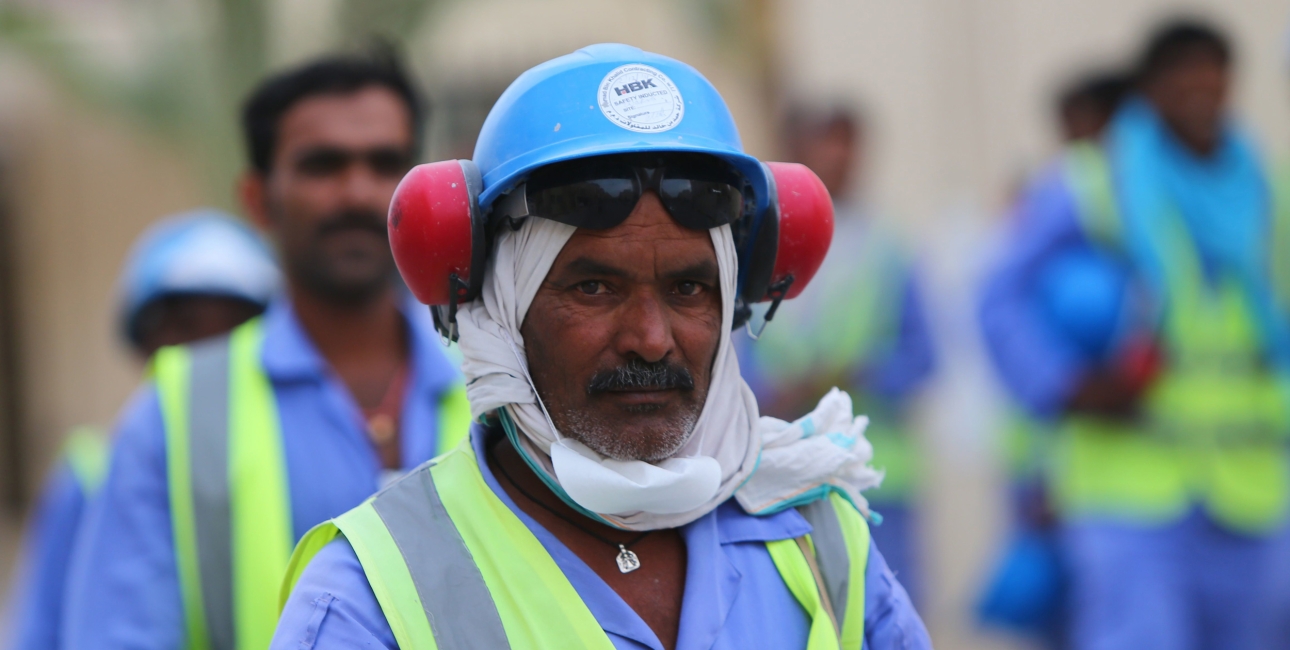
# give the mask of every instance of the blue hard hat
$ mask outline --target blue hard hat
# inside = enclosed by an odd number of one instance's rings
[[[265,307],[280,286],[280,275],[271,251],[259,236],[235,217],[216,209],[198,209],[169,217],[150,227],[132,247],[119,283],[121,325],[127,340],[136,341],[136,322],[143,309],[155,300],[176,295],[193,295],[231,297]]]
[[[693,152],[713,155],[728,161],[743,174],[757,200],[758,214],[769,204],[769,182],[760,161],[744,152],[737,128],[725,102],[710,82],[691,66],[676,60],[623,44],[596,44],[539,65],[520,75],[495,103],[481,130],[473,157],[484,181],[478,204],[486,210],[498,196],[517,186],[534,169],[563,160],[627,152]]]
[[[1053,536],[1034,530],[1021,530],[1014,534],[989,581],[980,595],[976,606],[978,618],[982,623],[1020,631],[1041,633],[1050,628],[1058,619],[1065,596],[1066,578],[1057,541]]]
[[[1091,248],[1079,248],[1061,253],[1045,264],[1038,274],[1038,285],[1042,310],[1052,327],[1090,359],[1100,359],[1110,352],[1122,327],[1126,297],[1130,281],[1128,269],[1118,260],[1106,252]]]

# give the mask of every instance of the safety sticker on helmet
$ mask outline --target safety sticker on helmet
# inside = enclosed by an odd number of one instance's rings
[[[599,106],[606,118],[622,128],[641,133],[657,133],[670,130],[679,124],[684,115],[684,104],[680,92],[670,78],[656,68],[641,64],[628,64],[614,69],[601,82],[598,95]]]

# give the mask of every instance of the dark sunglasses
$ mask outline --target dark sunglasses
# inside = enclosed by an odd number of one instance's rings
[[[324,146],[308,149],[296,158],[295,168],[305,175],[317,177],[331,176],[342,172],[358,161],[364,162],[375,175],[400,179],[412,166],[414,161],[411,151],[395,147],[378,147],[363,151],[350,150],[337,147]]]
[[[498,200],[493,212],[493,219],[516,222],[528,216],[538,216],[580,228],[605,229],[615,227],[628,217],[646,191],[654,191],[669,214],[685,228],[705,230],[733,223],[745,213],[745,183],[743,176],[730,164],[716,157],[700,154],[669,153],[665,154],[622,154],[584,158],[551,164],[534,171],[523,184]]]

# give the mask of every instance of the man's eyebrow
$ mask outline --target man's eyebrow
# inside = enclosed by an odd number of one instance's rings
[[[568,264],[565,268],[565,272],[572,272],[580,275],[595,276],[603,276],[620,278],[630,276],[627,271],[587,257],[579,257]]]
[[[717,277],[719,273],[718,265],[713,260],[704,260],[677,270],[666,273],[665,278],[670,280],[683,279],[713,279]]]

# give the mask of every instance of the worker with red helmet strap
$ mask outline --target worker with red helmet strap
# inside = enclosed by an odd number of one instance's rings
[[[419,166],[405,177],[391,205],[390,230],[396,261],[414,294],[433,305],[441,332],[458,337],[475,425],[469,440],[303,538],[290,565],[274,648],[432,647],[633,648],[930,648],[925,628],[869,537],[869,512],[862,491],[880,483],[863,427],[845,394],[835,390],[794,424],[759,416],[756,401],[739,374],[730,331],[747,318],[749,302],[790,298],[811,279],[831,238],[832,212],[824,186],[805,167],[760,162],[744,153],[728,109],[709,81],[684,63],[622,45],[594,45],[521,74],[494,106],[481,132],[473,159]]]

